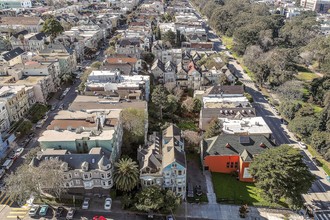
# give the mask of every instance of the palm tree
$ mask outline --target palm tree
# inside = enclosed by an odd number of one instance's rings
[[[130,158],[123,158],[114,164],[116,169],[114,175],[114,181],[118,190],[125,191],[130,191],[135,188],[138,184],[139,180],[139,172],[137,163]]]

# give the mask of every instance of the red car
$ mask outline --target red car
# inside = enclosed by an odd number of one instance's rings
[[[108,220],[103,216],[95,216],[94,215],[93,220]]]

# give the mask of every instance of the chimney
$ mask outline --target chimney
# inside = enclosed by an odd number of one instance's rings
[[[228,143],[226,143],[225,147],[228,148],[230,148],[232,146]]]
[[[266,146],[262,141],[259,146],[262,148],[265,148]]]

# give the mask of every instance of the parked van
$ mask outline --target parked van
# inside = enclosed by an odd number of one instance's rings
[[[12,159],[8,159],[3,163],[2,168],[3,168],[7,170],[12,166],[13,162],[13,160]]]

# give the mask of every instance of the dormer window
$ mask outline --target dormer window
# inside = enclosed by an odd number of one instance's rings
[[[89,166],[88,162],[83,162],[82,165],[82,170],[84,171],[88,171],[89,167]]]

